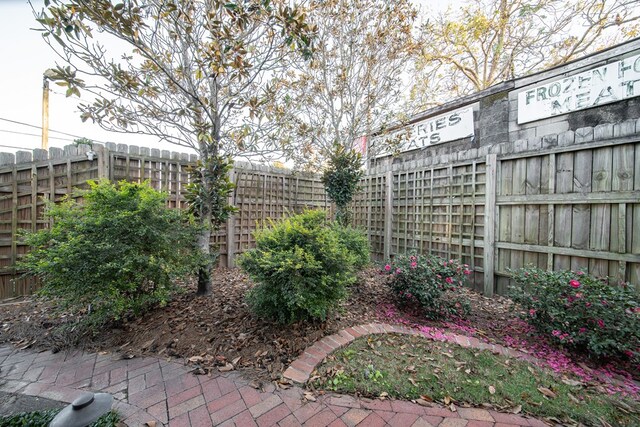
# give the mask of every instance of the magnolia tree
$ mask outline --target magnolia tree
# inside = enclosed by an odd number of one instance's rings
[[[269,106],[270,119],[279,125],[270,137],[278,142],[287,155],[298,163],[317,169],[335,152],[336,147],[352,149],[355,139],[368,134],[394,119],[402,83],[403,72],[416,48],[412,31],[417,12],[408,0],[389,1],[379,0],[312,0],[308,6],[307,17],[317,28],[312,61],[290,60],[285,71],[274,79],[274,87],[278,90],[277,102]]]
[[[208,229],[200,236],[199,244],[204,254],[210,254],[210,235],[234,210],[226,201],[233,187],[226,176],[232,157],[258,148],[264,106],[276,93],[263,83],[295,49],[307,58],[310,54],[312,30],[299,9],[285,0],[246,0],[242,1],[192,0],[45,0],[45,9],[35,13],[45,39],[64,61],[49,73],[50,78],[67,87],[67,95],[89,94],[93,99],[79,105],[82,119],[97,122],[107,130],[126,133],[135,132],[155,136],[160,140],[195,149],[201,158],[192,171],[189,198],[193,212]],[[211,263],[199,272],[198,294],[211,293]]]
[[[453,98],[485,89],[500,82],[525,74],[565,63],[580,56],[593,52],[624,40],[638,36],[640,12],[637,0],[475,0],[467,0],[461,5],[457,5],[430,19],[421,27],[421,37],[424,41],[422,52],[416,62],[416,75],[410,97],[419,110]]]
[[[412,54],[417,50],[412,31],[417,12],[408,0],[389,1],[377,0],[314,0],[309,3],[307,14],[317,29],[312,60],[305,62],[292,58],[285,70],[274,79],[274,86],[277,90],[277,102],[270,105],[267,111],[271,120],[277,124],[270,136],[291,160],[311,170],[324,169],[323,180],[327,193],[337,206],[337,219],[346,226],[350,221],[348,206],[357,190],[357,184],[362,175],[362,157],[353,150],[355,140],[370,134],[395,118],[404,72]]]

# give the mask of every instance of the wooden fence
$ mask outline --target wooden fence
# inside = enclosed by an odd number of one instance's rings
[[[0,300],[14,296],[31,294],[39,286],[34,280],[22,278],[15,267],[16,261],[30,249],[18,237],[18,229],[37,230],[49,226],[48,221],[42,218],[46,200],[57,201],[77,188],[87,188],[87,180],[105,178],[114,181],[125,180],[141,182],[148,179],[152,186],[169,194],[168,205],[173,208],[185,208],[184,190],[189,178],[186,168],[196,160],[194,155],[117,144],[94,147],[95,155],[88,159],[89,146],[68,146],[63,149],[37,150],[12,154],[0,153]],[[321,182],[316,176],[262,166],[237,163],[230,174],[237,187],[230,202],[238,206],[239,211],[211,240],[219,248],[221,265],[233,265],[235,255],[254,245],[252,234],[257,224],[268,218],[278,218],[289,212],[299,212],[308,207],[329,208]]]
[[[410,251],[435,254],[447,259],[458,259],[472,267],[472,286],[488,295],[504,292],[509,283],[507,271],[530,263],[546,269],[582,269],[594,274],[628,281],[640,289],[640,131],[633,120],[614,125],[609,124],[541,138],[511,142],[384,167],[375,167],[363,178],[360,191],[353,204],[355,225],[367,230],[374,258],[380,260]],[[189,180],[185,168],[195,159],[183,154],[113,144],[96,148],[97,159],[89,160],[85,151],[72,146],[51,152],[17,153],[16,157],[0,153],[0,299],[33,292],[37,284],[16,278],[15,261],[28,250],[17,237],[17,229],[37,230],[48,225],[41,217],[45,199],[58,200],[76,187],[84,187],[88,179],[104,177],[114,180],[149,180],[154,187],[168,192],[170,207],[184,208],[183,188]],[[230,175],[237,186],[230,201],[240,209],[212,240],[220,247],[220,264],[234,266],[234,256],[254,246],[252,233],[258,223],[309,207],[330,208],[322,184],[317,176],[261,166],[237,164]]]
[[[430,157],[388,167],[377,167],[363,181],[363,190],[354,204],[355,224],[368,230],[375,259],[384,259],[410,251],[436,254],[447,259],[454,258],[470,265],[475,273],[472,277],[474,287],[488,295],[504,292],[509,284],[508,270],[531,264],[547,269],[579,269],[600,276],[607,276],[630,282],[640,291],[640,139],[635,130],[635,121],[613,125],[609,124],[526,141],[517,141],[479,150],[480,158],[467,160],[465,153]]]

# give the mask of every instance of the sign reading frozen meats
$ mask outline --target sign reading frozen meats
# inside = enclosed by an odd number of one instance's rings
[[[456,110],[446,114],[433,118],[426,119],[389,134],[376,137],[373,142],[379,151],[376,157],[388,155],[392,152],[403,152],[425,147],[427,146],[474,136],[474,130],[473,111],[471,107]]]
[[[640,96],[640,55],[636,55],[574,75],[565,77],[518,93],[518,123],[520,124],[601,105],[633,97]]]

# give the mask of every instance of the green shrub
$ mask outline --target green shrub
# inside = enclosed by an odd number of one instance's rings
[[[47,427],[50,423],[60,411],[60,409],[51,409],[47,410],[21,413],[4,417],[0,416],[0,427]],[[100,418],[90,425],[90,427],[117,427],[119,424],[120,417],[118,413],[114,411],[111,411],[103,415]]]
[[[354,271],[358,256],[351,253],[342,241],[339,234],[327,219],[325,211],[308,211],[270,224],[270,228],[265,228],[255,232],[256,248],[244,253],[239,260],[239,264],[257,284],[247,293],[247,302],[255,314],[282,323],[288,323],[309,319],[326,319],[329,314],[347,294],[347,286],[355,281]]]
[[[342,226],[337,222],[333,222],[333,229],[337,234],[339,240],[349,251],[354,257],[354,266],[358,269],[362,269],[370,263],[370,248],[368,239],[366,235],[362,230],[348,226]]]
[[[455,290],[464,284],[466,276],[471,273],[467,265],[461,265],[457,260],[445,260],[437,256],[412,254],[410,255],[399,255],[384,266],[382,272],[391,276],[389,284],[399,299],[400,305],[417,305],[428,318],[435,319],[451,315],[462,316],[468,311],[468,303],[456,294]]]
[[[510,288],[510,295],[513,300],[521,305],[525,311],[525,320],[541,332],[548,335],[552,340],[565,346],[582,349],[597,357],[624,355],[630,358],[640,358],[640,310],[636,294],[625,285],[619,286],[611,285],[606,281],[581,272],[567,271],[552,272],[533,267],[528,267],[511,272],[516,285]]]
[[[77,313],[86,313],[83,320],[94,329],[107,322],[131,314],[138,314],[153,304],[165,304],[174,288],[173,279],[192,272],[201,264],[203,258],[195,247],[198,229],[189,223],[180,211],[166,208],[166,195],[151,188],[148,183],[139,184],[122,182],[116,185],[104,180],[99,183],[89,182],[90,189],[77,193],[83,197],[83,203],[78,203],[69,198],[59,204],[48,204],[45,216],[53,220],[53,227],[33,233],[25,233],[25,242],[33,248],[20,262],[20,267],[26,269],[28,274],[40,277],[43,284],[42,295],[57,298],[61,309]]]
[[[327,169],[323,172],[322,180],[328,197],[336,204],[336,221],[345,226],[350,224],[352,216],[348,206],[351,202],[358,190],[358,183],[365,173],[362,169],[362,158],[361,154],[340,144],[335,144],[332,149],[328,157]]]

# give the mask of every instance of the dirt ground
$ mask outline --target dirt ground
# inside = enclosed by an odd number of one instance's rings
[[[214,279],[214,294],[209,297],[196,297],[194,286],[186,285],[185,291],[164,307],[155,309],[138,319],[123,323],[95,337],[84,337],[78,344],[86,350],[120,352],[125,358],[140,355],[152,355],[169,358],[181,358],[192,365],[197,373],[204,374],[213,369],[228,370],[239,369],[257,381],[278,380],[285,368],[307,347],[323,336],[332,334],[346,327],[370,322],[407,323],[438,327],[458,333],[478,336],[488,341],[506,345],[534,340],[526,330],[507,326],[523,324],[518,319],[518,311],[509,299],[502,297],[486,298],[475,292],[464,289],[460,292],[470,301],[471,311],[465,320],[427,321],[416,314],[398,309],[383,276],[373,268],[360,273],[358,283],[352,287],[349,298],[343,302],[338,312],[325,322],[278,325],[255,318],[249,311],[243,297],[251,285],[247,277],[238,269],[218,269]],[[19,347],[32,347],[59,351],[70,345],[69,335],[56,333],[55,328],[63,321],[73,323],[73,318],[60,319],[52,318],[49,304],[35,299],[25,299],[3,304],[0,308],[0,342],[10,342]]]

